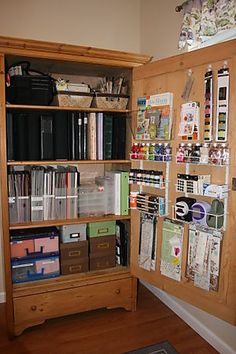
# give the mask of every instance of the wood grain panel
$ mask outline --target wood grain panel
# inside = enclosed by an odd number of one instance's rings
[[[204,108],[204,75],[210,63],[214,74],[214,118],[216,114],[217,72],[222,67],[226,60],[230,70],[230,101],[229,124],[229,142],[231,158],[230,163],[229,187],[231,190],[231,179],[236,176],[236,153],[235,126],[236,92],[236,40],[225,43],[201,50],[161,60],[134,69],[134,85],[133,92],[136,97],[167,92],[173,92],[173,127],[171,145],[173,149],[173,160],[170,165],[169,202],[170,210],[176,199],[181,194],[176,192],[175,188],[177,173],[185,173],[186,164],[175,164],[175,151],[181,140],[178,134],[181,104],[185,102],[181,96],[187,79],[188,69],[191,69],[194,81],[188,101],[200,101],[200,142],[203,142]],[[236,264],[235,252],[236,240],[234,236],[236,232],[235,226],[236,222],[236,192],[230,191],[229,196],[227,223],[227,229],[224,233],[221,254],[221,265],[219,287],[217,292],[212,291],[208,292],[197,288],[185,277],[187,256],[188,236],[188,226],[185,225],[182,266],[182,278],[180,283],[160,275],[160,255],[162,236],[162,221],[160,217],[158,223],[157,268],[155,272],[148,272],[143,270],[138,266],[139,224],[139,214],[136,210],[131,213],[132,230],[131,270],[137,277],[146,281],[206,311],[236,325],[236,280],[235,276]],[[190,165],[190,174],[211,174],[213,183],[225,183],[225,167]],[[210,202],[212,198],[197,196],[197,200],[206,200]],[[134,102],[132,108],[134,112],[138,109]],[[155,169],[160,170],[160,164],[156,162]],[[153,190],[153,194],[162,194],[157,191]],[[131,163],[137,168],[138,163]],[[154,169],[152,164],[150,168]]]

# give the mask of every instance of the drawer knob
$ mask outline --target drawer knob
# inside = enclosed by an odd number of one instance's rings
[[[116,294],[120,294],[120,289],[116,289],[115,292]]]
[[[32,305],[31,308],[32,311],[36,311],[37,307],[36,305]]]

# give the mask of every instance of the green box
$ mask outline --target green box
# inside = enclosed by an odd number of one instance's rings
[[[105,221],[107,222],[102,222],[88,223],[88,227],[87,231],[88,237],[95,237],[111,235],[115,235],[116,222],[114,221]]]

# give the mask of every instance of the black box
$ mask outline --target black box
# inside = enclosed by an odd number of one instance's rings
[[[50,76],[46,75],[15,75],[10,78],[10,85],[6,89],[6,98],[7,102],[14,104],[42,105],[49,105],[52,101],[54,96],[55,90],[54,85],[55,85],[53,80]]]

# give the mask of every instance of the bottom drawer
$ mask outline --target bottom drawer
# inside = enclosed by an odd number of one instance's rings
[[[57,290],[44,293],[15,298],[14,303],[15,334],[20,334],[24,329],[43,322],[47,319],[71,314],[105,307],[110,308],[122,307],[128,310],[135,310],[136,304],[136,279],[131,276],[117,280],[109,280],[102,282],[64,290]]]

